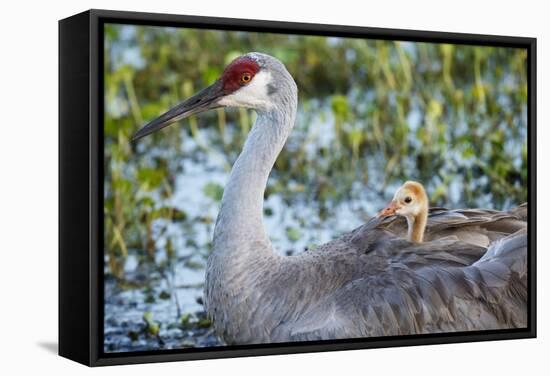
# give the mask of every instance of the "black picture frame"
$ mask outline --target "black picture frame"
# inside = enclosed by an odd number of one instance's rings
[[[450,343],[528,338],[536,338],[536,42],[534,38],[391,29],[206,17],[100,10],[90,10],[59,21],[59,355],[89,366],[266,355]],[[528,327],[523,329],[420,335],[299,343],[272,344],[177,350],[163,350],[132,353],[103,353],[102,332],[103,289],[102,280],[103,254],[102,250],[103,230],[102,206],[103,148],[103,26],[106,22],[215,29],[367,38],[376,39],[515,47],[526,48],[528,55],[528,168],[529,236]]]

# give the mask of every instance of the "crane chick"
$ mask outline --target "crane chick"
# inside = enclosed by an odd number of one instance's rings
[[[408,232],[407,239],[412,242],[419,243],[423,241],[428,214],[428,197],[422,184],[412,181],[407,181],[397,190],[391,202],[379,214],[379,216],[387,216],[395,214],[406,218],[408,225]]]

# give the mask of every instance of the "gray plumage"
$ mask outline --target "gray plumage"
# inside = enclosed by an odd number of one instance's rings
[[[230,278],[217,287],[224,292],[223,300],[208,308],[218,333],[230,343],[259,343],[366,337],[526,327],[527,271],[527,244],[526,229],[521,229],[494,242],[487,248],[469,244],[448,237],[438,238],[438,227],[443,235],[457,226],[450,222],[448,228],[432,218],[442,215],[440,211],[429,216],[428,228],[433,240],[420,244],[408,242],[387,229],[397,226],[401,219],[394,217],[383,220],[377,218],[338,239],[300,255],[283,257],[267,252],[254,253],[268,245],[256,244],[245,259],[225,267],[233,271]],[[484,223],[494,228],[510,226],[507,221],[517,221],[512,216]],[[470,225],[463,223],[458,227],[465,229]]]
[[[403,239],[407,223],[398,217],[376,218],[336,240],[310,251],[294,256],[283,257],[274,250],[263,225],[263,196],[269,174],[294,124],[297,105],[297,89],[294,81],[282,63],[270,56],[252,52],[244,57],[257,62],[261,69],[250,83],[216,102],[217,106],[242,106],[256,109],[258,117],[233,168],[224,192],[220,212],[215,227],[212,252],[207,263],[205,293],[205,305],[217,333],[229,344],[264,343],[493,329],[526,327],[526,260],[527,254],[526,215],[522,209],[508,213],[484,210],[459,210],[433,209],[429,216],[425,243],[412,243]],[[163,126],[153,122],[138,137]]]

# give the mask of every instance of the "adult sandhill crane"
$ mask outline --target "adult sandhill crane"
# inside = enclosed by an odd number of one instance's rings
[[[438,209],[429,215],[426,230],[432,240],[424,243],[413,243],[399,237],[407,229],[403,219],[395,216],[377,217],[349,233],[314,250],[291,256],[282,256],[275,251],[263,226],[263,198],[269,174],[293,126],[297,109],[297,86],[280,60],[261,53],[248,53],[230,63],[216,82],[168,111],[139,130],[133,139],[143,137],[185,117],[218,107],[247,107],[257,111],[257,119],[232,170],[224,191],[213,237],[213,250],[206,265],[205,306],[217,333],[229,344],[280,342],[523,327],[527,326],[526,283],[527,240],[524,221],[510,213],[476,210],[452,211]],[[488,247],[437,239],[437,234],[459,232],[466,228],[488,242],[497,237]]]

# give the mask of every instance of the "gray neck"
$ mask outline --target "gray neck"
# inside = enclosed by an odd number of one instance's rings
[[[223,194],[221,206],[214,231],[213,250],[208,259],[206,271],[205,296],[205,307],[209,316],[212,320],[217,333],[229,342],[245,343],[266,340],[258,337],[262,331],[247,331],[242,329],[259,324],[248,322],[249,314],[263,305],[260,301],[264,291],[272,289],[271,280],[265,272],[275,269],[281,257],[274,251],[263,224],[263,198],[269,174],[283,146],[294,121],[294,110],[288,113],[259,113],[257,121],[250,132],[242,152],[234,165]],[[265,324],[265,320],[260,319],[261,326]]]
[[[263,203],[264,193],[269,175],[278,156],[281,151],[294,123],[295,117],[295,104],[288,102],[286,106],[278,107],[266,112],[258,112],[257,120],[249,134],[242,151],[233,167],[222,198],[221,207],[214,231],[214,252],[227,252],[232,249],[236,251],[249,249],[248,245],[259,242],[269,245],[269,238],[265,231],[263,223]],[[264,248],[270,250],[270,246]]]
[[[222,201],[214,232],[213,250],[208,259],[206,271],[205,296],[205,308],[214,325],[217,333],[229,343],[246,343],[268,341],[269,326],[268,321],[275,326],[274,312],[268,308],[266,291],[273,291],[273,283],[278,280],[275,271],[283,259],[274,251],[263,224],[263,198],[270,172],[294,124],[297,105],[297,90],[294,81],[280,62],[272,62],[271,69],[273,84],[269,89],[273,105],[269,109],[257,111],[258,115],[257,120],[249,134],[242,151],[233,167],[222,197]],[[254,320],[249,319],[253,312],[259,313],[264,312]]]

